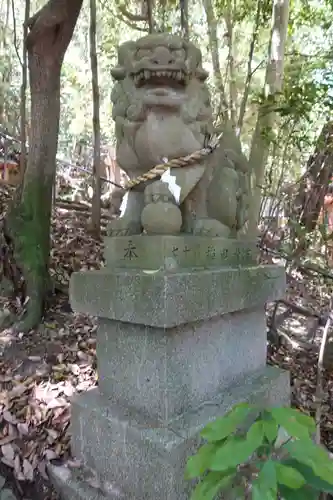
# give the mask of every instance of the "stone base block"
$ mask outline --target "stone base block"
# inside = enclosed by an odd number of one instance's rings
[[[205,320],[232,312],[263,306],[268,301],[274,301],[282,297],[285,292],[286,281],[284,268],[273,264],[234,268],[219,268],[203,270],[187,270],[175,272],[132,270],[133,269],[117,270],[104,269],[85,272],[76,272],[72,274],[70,284],[71,305],[74,311],[81,312],[102,318],[162,328],[170,328],[192,322]]]
[[[72,452],[85,466],[87,471],[95,471],[102,489],[98,490],[100,496],[87,496],[87,491],[71,473],[66,475],[62,470],[53,469],[52,473],[56,487],[63,492],[64,500],[98,500],[118,498],[129,500],[188,500],[193,485],[184,480],[184,470],[187,459],[197,448],[200,442],[199,432],[207,423],[224,414],[235,404],[244,401],[264,404],[268,406],[289,404],[289,374],[274,367],[267,368],[241,381],[221,393],[219,399],[202,404],[196,411],[191,411],[172,421],[166,427],[159,421],[145,417],[133,409],[114,406],[95,389],[77,397],[73,402],[72,411]]]
[[[262,369],[266,366],[266,320],[263,308],[239,311],[208,320],[188,324],[166,330],[164,329],[100,319],[97,337],[97,354],[100,392],[114,404],[123,407],[131,406],[152,418],[167,422],[207,401],[213,399],[238,379]]]

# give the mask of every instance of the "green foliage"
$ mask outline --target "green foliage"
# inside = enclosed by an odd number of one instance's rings
[[[313,442],[315,423],[312,418],[292,408],[276,408],[264,409],[245,403],[241,403],[233,408],[224,416],[206,426],[201,433],[202,438],[207,441],[187,462],[186,479],[200,479],[192,493],[191,500],[215,500],[222,492],[231,491],[235,498],[251,498],[255,500],[317,500],[320,492],[333,493],[333,463],[324,449]]]
[[[292,9],[291,22],[297,25],[313,27],[315,25],[320,25],[323,29],[327,29],[328,16],[332,13],[332,1],[324,1],[319,3],[313,2],[309,0],[304,0],[300,2],[295,2],[296,5],[294,9]]]
[[[233,13],[234,17],[234,22],[239,23],[244,22],[248,22],[251,17],[254,19],[256,13],[258,0],[242,0],[237,2],[237,7]],[[260,27],[269,27],[269,23],[271,19],[272,11],[272,5],[270,0],[264,0],[259,3],[260,15]],[[217,17],[222,19],[225,14],[226,6],[225,1],[217,0],[216,3],[216,9]]]

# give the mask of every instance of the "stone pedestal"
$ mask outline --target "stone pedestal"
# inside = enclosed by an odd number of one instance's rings
[[[50,474],[65,500],[121,498],[128,500],[188,500],[192,485],[184,480],[184,467],[187,459],[199,445],[198,432],[210,421],[222,415],[236,403],[243,401],[259,402],[269,405],[289,404],[289,377],[287,373],[266,365],[266,333],[264,303],[282,297],[285,287],[284,269],[275,266],[257,266],[255,245],[218,238],[137,236],[106,239],[105,253],[107,266],[104,270],[73,274],[71,282],[71,298],[73,309],[99,316],[97,347],[99,387],[75,398],[72,407],[72,452],[84,465],[75,473],[64,468],[50,467]],[[98,479],[99,488],[91,488],[90,475]]]

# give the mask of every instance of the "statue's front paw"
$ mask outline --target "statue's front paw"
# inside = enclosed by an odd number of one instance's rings
[[[141,223],[137,221],[135,221],[125,218],[121,218],[113,220],[109,224],[107,230],[107,236],[125,236],[132,235],[141,234],[142,230]]]
[[[200,219],[196,221],[193,230],[193,234],[202,236],[215,237],[222,237],[229,238],[231,232],[230,228],[218,221],[218,220],[207,218],[205,219]]]

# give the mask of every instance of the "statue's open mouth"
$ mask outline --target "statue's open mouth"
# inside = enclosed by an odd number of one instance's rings
[[[184,70],[178,69],[163,69],[155,70],[145,69],[141,70],[133,75],[134,82],[137,87],[141,87],[146,85],[153,86],[167,86],[176,87],[180,86],[182,87],[186,86],[187,76]]]

